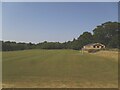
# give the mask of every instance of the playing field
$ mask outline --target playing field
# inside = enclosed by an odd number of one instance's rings
[[[61,88],[72,87],[76,88],[81,87],[79,88],[84,88],[89,87],[87,88],[93,87],[91,88],[98,87],[118,87],[118,62],[117,58],[111,58],[110,59],[111,55],[108,55],[108,57],[104,57],[97,54],[81,53],[80,51],[74,50],[26,50],[24,51],[15,51],[3,52],[3,87],[27,87],[36,88],[41,87],[45,88],[49,87],[54,88],[52,87]]]

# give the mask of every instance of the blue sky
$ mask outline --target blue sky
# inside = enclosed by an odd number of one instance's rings
[[[25,42],[33,42],[35,43],[45,41],[57,41],[62,42],[66,41],[71,40],[74,38],[76,38],[85,31],[87,31],[92,32],[92,31],[96,26],[108,21],[118,21],[118,8],[117,3],[113,2],[109,3],[102,2],[104,3],[91,3],[81,3],[83,2],[75,3],[68,3],[70,2],[64,3],[51,3],[53,2],[47,3],[41,3],[43,2],[35,3],[30,2],[24,3],[26,2],[20,3],[10,3],[6,2],[8,3],[2,3],[2,14],[3,40],[8,40],[15,41],[20,42],[18,41]]]
[[[2,3],[0,1],[0,40],[2,40]]]
[[[119,0],[0,0],[3,2],[119,2]]]

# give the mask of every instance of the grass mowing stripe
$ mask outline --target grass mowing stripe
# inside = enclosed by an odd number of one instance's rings
[[[114,86],[112,87],[117,87],[118,71],[118,63],[109,58],[100,57],[95,55],[93,55],[86,53],[82,54],[78,51],[72,50],[28,50],[24,51],[8,52],[3,53],[3,82],[6,83],[14,83],[14,85],[23,87],[22,86],[26,87],[21,83],[26,83],[26,86],[33,84],[34,85],[38,86],[38,87],[43,85],[45,87],[49,86],[58,84],[58,86],[61,85],[69,85],[66,87],[70,87],[72,84],[73,86],[74,87],[82,87],[86,85],[88,85],[88,87],[101,87],[101,86],[105,87],[109,87]],[[15,57],[13,57],[9,56],[11,55]]]

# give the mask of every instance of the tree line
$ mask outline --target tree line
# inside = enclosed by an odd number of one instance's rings
[[[92,43],[96,43],[96,42],[104,44],[107,48],[119,48],[119,41],[120,41],[118,37],[119,37],[119,33],[120,33],[119,29],[120,23],[118,22],[107,22],[105,23],[104,23],[98,26],[93,30],[93,34],[90,32],[83,32],[83,34],[81,34],[76,40],[75,37],[72,41],[62,42],[64,43],[56,42],[49,42],[45,41],[40,43],[35,44],[30,42],[31,43],[23,43],[19,42],[19,43],[7,41],[0,41],[1,44],[2,42],[2,51],[11,51],[20,50],[35,49],[72,49],[77,50],[81,49],[84,45]]]

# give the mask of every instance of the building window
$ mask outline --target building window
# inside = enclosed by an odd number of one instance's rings
[[[104,48],[104,46],[101,46],[101,48]]]
[[[96,47],[99,48],[99,46]]]
[[[96,46],[93,46],[93,48],[96,48]]]

